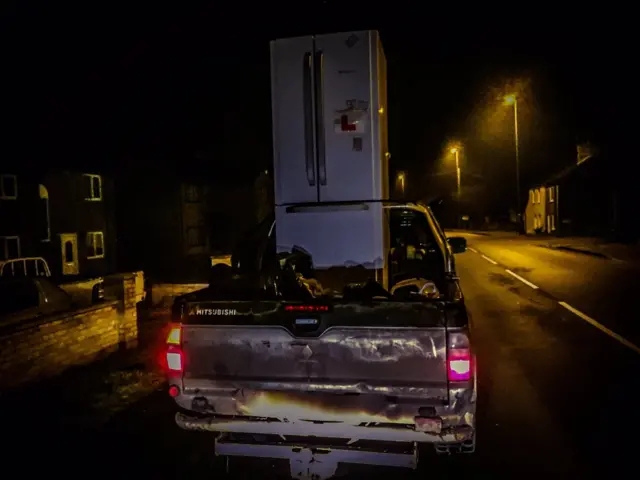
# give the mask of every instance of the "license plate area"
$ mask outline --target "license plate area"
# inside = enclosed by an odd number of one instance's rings
[[[437,434],[440,434],[442,430],[442,419],[438,417],[414,417],[415,425],[415,430],[418,432]]]

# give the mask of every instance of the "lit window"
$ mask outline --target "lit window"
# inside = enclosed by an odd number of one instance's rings
[[[87,259],[104,258],[104,245],[103,232],[88,232],[86,237],[87,251]]]
[[[549,187],[548,189],[548,193],[549,203],[554,202],[555,198],[555,187]]]
[[[541,201],[541,194],[540,189],[536,189],[536,203],[540,203]]]
[[[89,174],[85,174],[84,177],[86,183],[85,184],[86,191],[85,196],[85,200],[90,201],[102,201],[102,184],[100,175]]]
[[[530,190],[529,201],[532,205],[534,202],[534,191],[532,190]]]
[[[20,240],[18,236],[7,236],[3,237],[0,237],[0,255],[2,255],[3,259],[7,260],[15,258],[20,258],[21,254],[20,244]]]
[[[0,177],[0,199],[5,200],[13,200],[17,199],[18,190],[17,181],[17,176],[9,174],[2,174]]]

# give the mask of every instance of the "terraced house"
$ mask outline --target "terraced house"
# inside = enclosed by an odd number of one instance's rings
[[[629,227],[623,222],[631,220],[631,216],[623,213],[625,208],[633,203],[629,198],[631,193],[623,185],[623,170],[616,168],[613,160],[589,145],[580,145],[577,149],[577,161],[556,173],[543,182],[530,188],[525,214],[526,233],[531,234],[539,233],[563,236],[579,236],[612,237],[621,235]]]
[[[53,276],[70,281],[77,278],[102,276],[114,272],[116,267],[115,248],[115,210],[112,181],[99,173],[63,171],[39,174],[21,171],[0,171],[0,259],[28,257],[43,257],[47,262]]]

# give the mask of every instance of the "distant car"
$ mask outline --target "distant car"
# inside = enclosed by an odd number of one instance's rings
[[[54,283],[47,277],[0,277],[0,326],[4,326],[19,323],[28,319],[69,310],[73,304],[71,296]]]

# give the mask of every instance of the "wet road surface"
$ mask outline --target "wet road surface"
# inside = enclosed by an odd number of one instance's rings
[[[591,262],[578,254],[549,251],[520,242],[468,237],[471,250],[457,257],[458,270],[474,326],[474,339],[478,354],[479,386],[478,451],[472,456],[444,458],[430,455],[421,458],[421,469],[409,478],[466,475],[490,475],[495,478],[594,478],[603,473],[611,474],[635,466],[634,444],[640,431],[635,397],[640,369],[640,354],[559,304],[561,300],[611,328],[629,333],[640,318],[632,309],[633,301],[623,303],[606,289],[611,276],[634,274],[632,267]],[[2,455],[20,465],[20,476],[62,473],[68,478],[114,476],[122,477],[185,478],[224,477],[224,461],[213,456],[213,439],[210,434],[180,431],[173,423],[174,404],[164,391],[161,377],[153,369],[156,353],[151,348],[106,364],[77,371],[20,395],[17,402],[4,400],[5,433],[8,445]],[[279,470],[264,462],[237,460],[231,464],[231,477],[247,475],[269,478]],[[160,337],[158,323],[147,325],[144,345],[154,345]],[[382,471],[377,469],[361,472],[366,478]],[[511,274],[508,270],[539,288],[534,288]],[[395,469],[395,478],[405,478]]]

